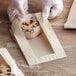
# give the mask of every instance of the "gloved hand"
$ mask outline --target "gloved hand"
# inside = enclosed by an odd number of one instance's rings
[[[60,15],[63,9],[63,1],[61,0],[43,0],[43,12],[42,13],[43,19],[47,19],[49,16],[51,20],[53,18]]]
[[[10,0],[10,2],[9,6],[7,10],[8,15],[11,22],[13,21],[16,15],[20,17],[19,18],[22,20],[25,19],[25,13],[27,12],[28,8],[28,0]]]

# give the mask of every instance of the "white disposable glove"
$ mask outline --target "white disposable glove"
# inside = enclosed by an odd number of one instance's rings
[[[50,19],[60,15],[63,9],[63,1],[61,0],[43,0],[43,12],[42,13],[43,19],[48,19],[46,18],[50,17]]]
[[[28,8],[28,0],[10,0],[10,2],[9,6],[7,10],[8,15],[11,22],[13,21],[16,15],[20,17],[19,18],[22,20],[25,19],[25,13],[27,12]]]

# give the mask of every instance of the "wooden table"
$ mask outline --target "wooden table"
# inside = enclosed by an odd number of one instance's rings
[[[75,73],[76,69],[76,30],[64,30],[63,27],[64,24],[67,19],[68,13],[69,15],[70,8],[72,4],[73,0],[64,0],[64,9],[62,14],[58,17],[52,20],[50,20],[51,23],[61,43],[67,55],[67,57],[62,59],[57,60],[50,62],[45,63],[43,64],[32,66],[28,66],[26,61],[21,52],[18,46],[12,38],[9,32],[10,26],[11,26],[8,19],[6,11],[9,1],[7,0],[0,0],[0,47],[4,47],[7,48],[10,53],[18,65],[21,69],[26,75],[27,76],[39,76],[37,75],[42,76],[76,76],[76,71]],[[42,10],[41,8],[42,2],[42,0],[29,0],[29,6],[30,10],[28,11],[33,12],[38,12]],[[2,60],[0,63],[1,64],[2,64]],[[0,58],[1,60],[1,56]]]

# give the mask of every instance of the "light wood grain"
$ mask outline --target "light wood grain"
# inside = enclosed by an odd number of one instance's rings
[[[43,20],[40,13],[38,14],[36,14],[36,15],[38,19],[42,29],[48,40],[54,51],[57,58],[67,57],[66,56],[66,55],[63,48],[60,43],[52,27],[50,22],[47,20]]]
[[[76,29],[76,0],[74,0],[69,14],[68,17],[68,18],[65,24],[64,23],[64,28],[69,29]]]

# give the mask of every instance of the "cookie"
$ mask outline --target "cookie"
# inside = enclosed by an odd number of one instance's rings
[[[0,66],[0,76],[12,76],[11,72],[11,68],[9,66],[1,65]]]
[[[5,61],[1,55],[0,56],[0,76],[12,76],[11,69],[7,63]]]
[[[29,14],[28,13],[27,20],[20,25],[25,34],[25,35],[27,39],[31,39],[36,37],[41,34],[41,29],[40,24],[37,19],[35,15]]]

